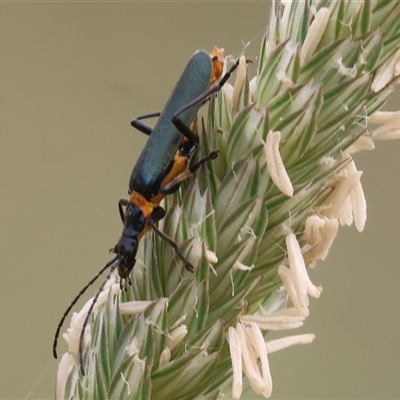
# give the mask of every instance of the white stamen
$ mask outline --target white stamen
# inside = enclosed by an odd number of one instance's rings
[[[338,176],[333,190],[320,208],[321,214],[331,219],[340,217],[340,211],[346,199],[349,195],[351,191],[354,187],[354,183],[360,180],[362,172],[349,173],[348,170],[344,170],[340,176]]]
[[[400,118],[393,118],[393,119],[386,123],[382,125],[372,132],[372,138],[375,140],[388,140],[399,139],[400,137]]]
[[[306,283],[307,291],[307,292],[311,297],[315,298],[319,298],[321,293],[323,289],[321,286],[315,286],[309,278],[308,276],[308,279]]]
[[[257,324],[251,322],[251,332],[252,340],[252,344],[260,359],[261,365],[261,370],[265,388],[262,392],[262,395],[268,398],[271,396],[272,390],[272,379],[270,371],[267,350],[265,342],[261,331]]]
[[[366,136],[360,136],[353,144],[349,146],[346,150],[347,153],[351,154],[364,150],[371,150],[375,149],[375,145],[373,141],[370,137]]]
[[[265,147],[266,158],[268,171],[273,181],[278,188],[285,194],[290,197],[294,196],[293,195],[293,187],[289,177],[285,168],[283,162],[279,149],[281,134],[279,131],[270,131],[267,136]]]
[[[57,373],[56,397],[56,399],[65,399],[65,389],[67,380],[70,374],[76,366],[75,358],[69,353],[64,353],[59,363]]]
[[[322,218],[318,216],[314,215],[307,218],[306,223],[306,228],[303,237],[310,244],[311,248],[304,256],[305,261],[307,264],[313,261],[320,259],[324,260],[325,259],[338,231],[339,224],[337,219]],[[316,293],[314,289],[311,292]]]
[[[152,301],[130,301],[128,302],[124,302],[119,304],[119,310],[121,314],[137,315],[143,312],[147,309],[147,307],[153,303]]]
[[[391,80],[395,76],[396,70],[396,66],[400,58],[400,48],[394,55],[394,56],[379,67],[372,82],[371,86],[371,90],[377,92],[384,88]]]
[[[339,222],[341,226],[348,225],[346,226],[350,226],[352,225],[354,220],[353,216],[352,203],[349,195],[344,201],[341,207],[340,208]]]
[[[298,296],[297,292],[294,285],[292,274],[289,268],[282,265],[278,267],[278,274],[282,281],[288,294],[292,301],[294,306],[299,314],[302,318],[306,318],[309,314],[308,307],[301,306]]]
[[[330,10],[325,7],[321,7],[318,11],[314,19],[309,28],[301,50],[300,55],[300,65],[302,66],[311,58],[321,39],[324,33],[326,28],[329,21],[330,14]]]
[[[163,366],[170,362],[171,356],[171,351],[169,347],[165,347],[163,351],[161,352],[159,360],[159,366]]]
[[[185,325],[181,325],[172,331],[169,336],[167,336],[166,342],[166,346],[172,350],[175,346],[181,342],[183,338],[187,335],[188,331],[187,326]]]
[[[299,244],[296,237],[293,233],[289,233],[286,237],[286,245],[287,247],[290,270],[297,296],[301,307],[308,307],[309,303],[306,286],[305,283],[307,274],[304,261]]]
[[[315,334],[303,334],[299,335],[295,335],[282,338],[274,340],[267,341],[266,344],[267,350],[269,354],[288,347],[299,344],[308,344],[312,342],[315,338]]]
[[[305,222],[305,227],[303,236],[307,241],[309,244],[313,245],[317,243],[321,240],[320,229],[326,224],[325,219],[322,218],[315,214],[308,217]]]
[[[354,182],[352,190],[350,193],[350,198],[352,206],[353,213],[355,226],[359,232],[363,231],[366,222],[367,214],[367,208],[366,201],[363,189],[360,180]],[[353,173],[357,173],[358,172],[362,173],[362,171],[357,171],[354,161],[346,167]]]
[[[281,279],[284,286],[288,294],[291,299],[296,310],[301,317],[306,318],[310,313],[307,307],[301,306],[296,290],[294,286],[292,274],[289,269],[283,265],[278,266],[278,274]]]
[[[368,122],[374,124],[382,124],[387,123],[398,120],[399,122],[400,118],[400,111],[393,111],[395,112],[389,111],[375,111],[369,118]]]
[[[238,333],[242,349],[242,353],[243,367],[245,373],[251,386],[256,393],[261,394],[265,388],[265,384],[263,379],[258,368],[257,363],[256,357],[248,339],[248,333],[247,335],[244,328],[239,322],[236,327],[237,333]]]
[[[215,252],[206,248],[206,258],[209,263],[214,264],[218,262],[218,258]]]
[[[297,310],[296,311],[296,315],[289,315],[279,314],[279,312],[272,314],[268,316],[250,315],[244,315],[240,317],[240,321],[244,324],[248,324],[255,323],[259,326],[259,328],[265,331],[270,330],[276,330],[295,329],[303,325],[304,317],[298,315]],[[292,310],[295,310],[293,307]]]
[[[228,330],[227,337],[229,345],[230,353],[232,364],[233,379],[232,390],[232,398],[236,400],[236,399],[240,399],[242,392],[242,350],[239,335],[234,327],[229,327]]]

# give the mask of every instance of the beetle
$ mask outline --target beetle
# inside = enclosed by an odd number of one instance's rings
[[[188,166],[199,145],[199,137],[191,128],[200,107],[208,98],[221,89],[238,65],[237,61],[217,84],[209,88],[222,75],[223,61],[223,51],[216,48],[209,54],[205,51],[198,51],[192,56],[169,98],[163,111],[140,116],[131,122],[132,126],[150,137],[132,171],[129,183],[129,199],[120,199],[118,203],[119,212],[124,225],[121,236],[116,245],[109,251],[116,254],[79,293],[64,313],[57,327],[53,343],[53,356],[57,358],[57,341],[63,323],[69,312],[86,290],[107,268],[111,269],[94,297],[83,324],[79,342],[79,358],[82,374],[84,374],[83,361],[83,340],[85,329],[97,300],[112,272],[117,268],[121,289],[130,283],[129,275],[136,262],[135,258],[141,237],[151,229],[172,246],[176,254],[184,263],[187,270],[193,271],[193,266],[186,260],[178,246],[174,241],[158,229],[156,225],[165,215],[165,210],[158,204],[165,196],[178,190],[181,182],[192,174],[204,163],[217,157],[218,151],[212,152],[192,166]],[[145,124],[141,120],[152,117],[159,117],[154,129]]]

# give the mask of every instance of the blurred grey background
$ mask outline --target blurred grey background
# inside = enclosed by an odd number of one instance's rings
[[[255,60],[267,19],[268,2],[140,3],[58,3],[43,2],[39,3],[0,3],[1,76],[0,153],[1,204],[0,355],[0,398],[53,398],[54,374],[58,363],[52,358],[51,347],[56,324],[73,297],[109,258],[108,249],[114,245],[120,233],[121,224],[117,209],[117,200],[125,195],[131,170],[147,138],[129,126],[130,119],[141,114],[161,109],[187,60],[196,49],[210,49],[216,44],[237,58],[249,41],[246,56]],[[310,273],[314,283],[323,285],[324,291],[320,300],[311,300],[311,315],[302,329],[287,334],[313,332],[318,336],[312,345],[288,349],[269,356],[274,384],[273,398],[285,399],[316,398],[400,398],[400,337],[399,198],[400,142],[377,143],[377,150],[356,155],[357,167],[364,171],[362,181],[368,203],[368,220],[364,234],[358,234],[353,227],[342,229],[327,260]],[[400,108],[399,91],[387,108],[393,110]],[[60,352],[67,347],[61,339]]]

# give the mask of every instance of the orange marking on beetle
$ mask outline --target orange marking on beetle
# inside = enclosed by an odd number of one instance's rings
[[[182,173],[187,169],[188,162],[189,160],[185,157],[181,156],[178,150],[174,156],[172,163],[172,167],[171,169],[161,182],[160,187],[162,188],[172,181],[175,178]],[[160,193],[155,196],[151,198],[151,201],[156,204],[157,204],[167,195]],[[182,142],[185,142],[185,137]]]
[[[133,191],[130,195],[130,202],[140,207],[144,216],[145,216],[147,220],[150,216],[153,210],[157,205],[158,207],[158,203],[155,204],[155,203],[147,201],[139,192]],[[145,226],[142,231],[137,234],[138,241],[139,240],[140,240],[144,234],[151,230],[151,226],[146,222]]]
[[[155,196],[151,198],[152,202],[157,203],[155,204],[159,204],[164,197],[165,199],[165,195],[161,193],[160,193]]]
[[[214,47],[209,54],[212,59],[213,69],[212,76],[210,82],[210,86],[214,83],[221,77],[223,69],[224,63],[224,49],[220,49],[216,47]]]
[[[161,187],[164,187],[176,177],[187,169],[188,159],[185,157],[179,156],[178,151],[174,157],[173,164],[171,169],[167,176],[165,177],[161,183]]]
[[[140,207],[144,216],[147,218],[150,216],[153,210],[156,205],[151,202],[147,201],[141,194],[135,191],[131,191],[133,192],[130,195],[130,202]]]

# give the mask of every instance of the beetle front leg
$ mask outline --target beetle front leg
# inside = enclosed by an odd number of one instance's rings
[[[118,203],[118,207],[120,215],[122,222],[123,224],[125,220],[124,216],[124,212],[123,207],[127,207],[129,203],[129,200],[127,199],[121,198]]]

